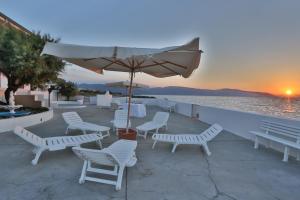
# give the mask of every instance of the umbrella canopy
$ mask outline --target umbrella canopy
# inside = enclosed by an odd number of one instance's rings
[[[131,98],[134,73],[139,72],[143,72],[152,76],[161,78],[179,75],[187,79],[199,65],[202,51],[199,48],[199,38],[195,38],[190,42],[181,46],[176,46],[157,49],[151,48],[114,47],[99,47],[85,46],[47,42],[41,54],[46,54],[56,56],[76,65],[86,68],[99,73],[103,73],[103,70],[126,72],[130,73],[129,95],[128,100],[129,104],[128,108],[127,131],[128,131]]]
[[[130,83],[130,81],[119,81],[121,82],[117,82],[107,83],[106,86],[113,87],[123,87],[127,88],[130,87]],[[131,87],[134,88],[147,88],[150,87],[144,84],[136,83],[132,83],[132,86]]]
[[[199,38],[195,38],[190,42],[184,45],[162,48],[161,49],[145,48],[117,47],[96,47],[75,45],[56,43],[46,43],[42,53],[59,57],[71,63],[94,71],[100,73],[104,70],[126,72],[142,72],[159,78],[179,75],[185,78],[189,77],[194,70],[199,66],[200,58],[202,52],[199,48]]]
[[[130,85],[130,81],[119,81],[121,82],[117,82],[107,83],[106,86],[113,87],[117,87],[126,88],[127,90],[127,96],[128,94],[129,96],[130,92],[129,90],[132,88],[149,88],[149,86],[144,84],[137,83],[133,83],[133,81]],[[131,95],[133,95],[133,92],[131,91]]]

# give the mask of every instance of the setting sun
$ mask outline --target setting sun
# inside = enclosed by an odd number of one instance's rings
[[[291,89],[287,89],[285,92],[286,95],[289,96],[293,95],[293,91]]]

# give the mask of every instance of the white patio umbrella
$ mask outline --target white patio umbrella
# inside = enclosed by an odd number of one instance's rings
[[[143,72],[152,76],[161,78],[179,75],[187,79],[199,65],[201,54],[202,52],[199,48],[199,38],[195,38],[190,42],[181,46],[175,46],[157,49],[151,48],[116,47],[98,47],[74,45],[70,44],[52,43],[46,43],[41,54],[46,54],[56,56],[76,65],[89,69],[96,72],[101,73],[105,70],[112,71],[129,72],[130,74],[128,117],[127,128],[129,123],[131,96],[133,79],[135,72]]]
[[[129,88],[130,86],[130,81],[119,81],[121,82],[116,82],[106,83],[105,85],[109,87],[120,87]],[[134,88],[148,88],[149,86],[145,84],[137,83],[132,83],[131,87]]]
[[[122,81],[118,82],[113,82],[105,84],[106,86],[111,87],[115,87],[126,88],[127,90],[127,95],[129,95],[129,89],[130,87],[133,88],[149,88],[149,86],[144,84],[138,83],[133,83],[130,85],[130,81]]]

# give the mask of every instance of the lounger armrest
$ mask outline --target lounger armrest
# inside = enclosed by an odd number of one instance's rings
[[[127,162],[126,166],[129,167],[131,167],[135,165],[137,163],[137,159],[135,155]]]

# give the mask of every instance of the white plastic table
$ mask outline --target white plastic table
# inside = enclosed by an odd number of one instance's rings
[[[138,117],[141,118],[146,116],[146,108],[144,104],[139,104],[131,103],[130,114],[130,116],[134,117]],[[122,103],[122,108],[124,109],[128,109],[128,103],[124,103],[123,105]]]

